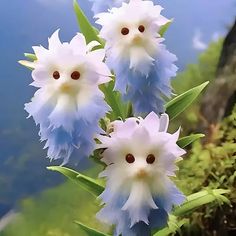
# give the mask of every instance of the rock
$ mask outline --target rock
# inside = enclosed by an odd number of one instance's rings
[[[235,23],[225,39],[220,57],[216,74],[216,78],[209,86],[202,100],[201,107],[201,113],[204,119],[208,124],[208,126],[216,124],[220,121],[227,115],[231,114],[233,107],[236,102],[236,20]]]

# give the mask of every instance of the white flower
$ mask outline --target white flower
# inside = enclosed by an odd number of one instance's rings
[[[44,97],[50,96],[53,100],[57,100],[61,97],[67,97],[73,100],[76,100],[77,105],[83,106],[88,102],[95,91],[97,92],[97,86],[110,80],[109,76],[111,75],[109,70],[103,62],[105,55],[105,53],[103,49],[92,51],[93,47],[99,44],[95,42],[92,42],[87,46],[84,36],[79,33],[72,39],[70,43],[61,43],[57,33],[60,31],[56,31],[49,40],[49,47],[47,50],[41,46],[32,47],[37,57],[32,75],[34,81],[31,85],[44,89]],[[71,103],[69,107],[72,106],[72,100]]]
[[[86,45],[85,37],[81,34],[77,34],[69,43],[62,43],[59,38],[57,30],[49,39],[49,48],[47,49],[41,46],[33,47],[37,60],[33,65],[34,69],[32,73],[33,81],[32,85],[39,88],[32,99],[32,103],[26,104],[25,108],[34,119],[36,123],[40,125],[40,135],[42,141],[47,141],[45,147],[49,147],[48,156],[52,159],[63,158],[66,163],[68,159],[75,147],[79,148],[80,153],[82,157],[90,154],[93,147],[93,135],[99,131],[98,123],[99,119],[103,117],[109,108],[105,103],[103,93],[99,90],[98,86],[109,81],[110,71],[103,61],[105,56],[105,51],[102,49],[91,51],[99,43],[95,42]],[[87,132],[83,132],[87,128]]]
[[[95,21],[102,26],[100,33],[101,37],[106,40],[106,46],[108,57],[112,57],[119,62],[125,59],[130,60],[130,68],[135,68],[133,69],[142,71],[145,66],[147,67],[151,66],[158,51],[158,44],[163,41],[158,33],[161,27],[162,26],[169,22],[169,20],[161,15],[162,7],[158,5],[154,5],[152,1],[132,0],[128,3],[123,3],[121,8],[112,8],[108,13],[101,13],[95,16],[99,20]]]
[[[173,134],[167,132],[169,121],[168,115],[164,114],[159,118],[156,114],[152,112],[144,119],[129,118],[125,122],[121,121],[114,121],[113,126],[114,131],[110,133],[109,137],[101,135],[98,138],[101,143],[97,148],[105,148],[102,160],[107,166],[104,172],[100,175],[107,178],[107,182],[106,189],[101,197],[106,205],[102,210],[99,218],[111,224],[119,224],[119,217],[128,217],[130,223],[126,222],[131,228],[136,224],[142,221],[148,224],[155,221],[151,216],[151,211],[156,211],[162,209],[169,214],[173,204],[181,204],[185,197],[180,193],[172,182],[169,177],[174,176],[177,169],[176,162],[180,160],[185,151],[176,144],[179,136],[179,131]],[[109,212],[113,206],[118,214],[109,215]]]

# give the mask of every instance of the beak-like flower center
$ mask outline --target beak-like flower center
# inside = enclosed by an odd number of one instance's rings
[[[141,45],[143,41],[141,36],[139,35],[135,35],[132,41],[133,43],[133,44],[137,45]]]
[[[60,91],[64,93],[72,93],[73,91],[73,87],[68,83],[63,83],[60,87]]]
[[[148,177],[148,174],[146,170],[142,169],[140,169],[137,173],[136,177],[139,179],[144,179]]]

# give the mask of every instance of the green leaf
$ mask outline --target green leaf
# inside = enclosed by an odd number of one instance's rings
[[[168,29],[172,23],[173,21],[173,20],[172,18],[169,22],[162,26],[159,32],[160,36],[163,37],[165,33]]]
[[[220,189],[217,189],[213,190],[205,190],[191,195],[187,197],[187,201],[180,206],[175,208],[174,212],[172,213],[176,216],[183,216],[204,205],[207,204],[211,203],[215,201],[218,201],[219,204],[221,204],[225,203],[230,204],[230,201],[222,194],[226,194],[230,192],[229,190]]]
[[[24,56],[30,60],[33,61],[37,60],[37,58],[35,54],[28,53],[24,53]]]
[[[127,107],[126,111],[127,110],[126,114],[126,118],[133,117],[134,116],[133,113],[133,107],[131,102],[129,102],[127,106]]]
[[[108,114],[108,117],[113,121],[121,118],[124,119],[127,117],[128,112],[128,104],[123,103],[120,93],[117,93],[119,92],[113,90],[114,86],[114,80],[113,80],[109,82],[109,83],[101,85],[101,89],[105,95],[105,99],[109,105],[112,109],[112,111],[110,114],[110,118]]]
[[[177,143],[179,147],[184,148],[191,144],[197,140],[206,136],[203,134],[192,134],[192,135],[184,137],[180,139],[179,139]]]
[[[176,217],[172,215],[169,216],[168,226],[160,230],[155,233],[154,232],[154,236],[168,236],[168,235],[176,233],[183,225],[188,223],[189,221],[188,219],[184,219],[180,220]]]
[[[82,222],[75,221],[74,223],[78,225],[88,236],[111,236],[105,233],[100,232],[96,230],[81,223]]]
[[[212,202],[216,201],[220,204],[226,203],[230,205],[230,201],[222,194],[226,194],[230,192],[229,190],[221,189],[216,189],[214,190],[204,190],[188,196],[186,202],[184,203],[180,206],[175,208],[175,209],[172,213],[169,218],[168,226],[154,233],[154,236],[167,236],[171,234],[176,233],[184,224],[189,223],[187,219],[178,220],[180,219],[177,217],[182,217],[190,213],[194,210],[206,204],[212,203]]]
[[[171,120],[173,119],[183,112],[186,108],[190,106],[193,102],[199,95],[208,84],[210,82],[206,82],[202,84],[189,90],[182,94],[176,97],[172,100],[168,102],[165,106],[166,108],[166,112],[169,116]]]
[[[90,155],[89,159],[90,159],[96,163],[97,164],[101,165],[103,167],[101,168],[106,168],[107,166],[102,160],[101,162],[102,157],[101,153],[103,152],[99,149],[96,150],[95,149],[92,155]],[[103,130],[107,130],[107,125],[104,120],[105,119],[101,119],[100,121],[101,127]],[[104,124],[101,124],[102,123]]]
[[[57,166],[53,166],[51,167],[47,167],[48,170],[56,171],[59,172],[64,175],[77,184],[90,193],[97,197],[104,191],[104,187],[102,183],[101,185],[101,182],[95,179],[89,177],[80,173],[65,167]]]
[[[104,47],[104,42],[98,37],[98,33],[97,29],[94,28],[94,26],[92,26],[88,19],[80,7],[76,0],[74,0],[73,5],[74,5],[74,9],[77,19],[81,33],[83,33],[86,39],[87,44],[88,43],[94,40],[99,42],[102,45],[99,47]],[[97,46],[96,48],[98,48]]]

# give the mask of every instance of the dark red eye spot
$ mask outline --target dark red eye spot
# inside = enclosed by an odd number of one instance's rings
[[[60,73],[58,71],[54,71],[53,73],[53,77],[56,81],[57,80],[60,78]]]
[[[127,154],[126,157],[126,161],[130,164],[135,162],[135,159],[133,155],[131,154]]]
[[[124,35],[128,35],[129,33],[129,29],[125,27],[121,29],[121,34]]]
[[[138,28],[138,29],[142,34],[145,30],[145,27],[142,25],[141,24]]]
[[[71,78],[74,80],[78,80],[80,77],[80,73],[78,71],[74,71],[71,75]]]
[[[149,164],[153,164],[154,163],[156,158],[155,157],[153,154],[149,154],[146,159],[146,162]]]

